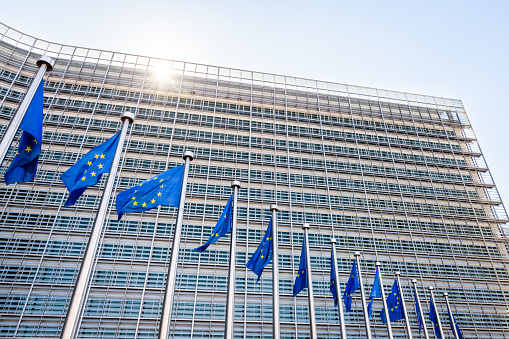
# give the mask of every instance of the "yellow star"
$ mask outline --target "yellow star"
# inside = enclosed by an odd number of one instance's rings
[[[135,200],[135,197],[133,195],[132,200]]]
[[[160,179],[160,182],[164,181],[162,180],[164,179]]]
[[[264,258],[263,254],[262,256],[261,254],[261,258]]]
[[[30,146],[27,146],[25,150],[29,153],[32,149],[31,148]]]
[[[157,178],[157,176],[152,179],[154,180],[158,179]]]
[[[391,311],[395,310],[391,308]]]
[[[153,199],[152,198],[151,203],[155,203],[155,199]]]
[[[99,157],[99,155],[97,154],[93,157],[96,159],[100,158]]]
[[[163,186],[165,185],[160,185],[161,188],[165,187]]]
[[[299,274],[297,274],[297,277],[299,277]]]
[[[160,195],[163,193],[159,192],[157,194],[158,196],[162,196]]]
[[[133,204],[135,206],[137,206],[138,202],[134,201]]]
[[[37,140],[34,139],[33,142],[35,142],[37,145]]]
[[[271,239],[269,238],[265,239],[268,241]]]
[[[304,274],[304,270],[302,270],[302,274]]]
[[[94,172],[91,172],[91,176],[96,176],[96,172],[92,171]]]
[[[104,159],[106,157],[104,156],[106,155],[102,154],[100,155],[101,159]]]
[[[102,169],[104,165],[100,164],[98,164],[98,168],[101,169]]]
[[[86,177],[84,175],[81,180],[84,181],[86,180]]]
[[[87,170],[86,169],[84,173],[87,173],[89,171]]]
[[[93,162],[89,161],[88,160],[87,165],[91,166],[93,164],[91,163]]]
[[[216,233],[215,236],[218,237],[218,233]]]
[[[135,192],[133,193],[135,193],[139,190],[135,190]]]
[[[145,202],[141,205],[144,207],[146,207],[147,204]]]

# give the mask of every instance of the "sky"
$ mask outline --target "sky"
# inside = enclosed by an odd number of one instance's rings
[[[108,0],[67,1],[0,0],[0,21],[17,30],[39,38],[58,43],[262,72],[457,99],[462,100],[503,201],[509,202],[509,184],[507,150],[509,143],[509,107],[504,104],[509,92],[509,68],[507,64],[509,53],[509,1],[390,1],[297,1],[176,1],[170,0],[118,1]]]

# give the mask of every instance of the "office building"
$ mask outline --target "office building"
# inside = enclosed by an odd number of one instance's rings
[[[230,181],[240,180],[235,309],[235,338],[272,338],[272,298],[271,265],[267,266],[260,282],[244,265],[256,249],[270,219],[269,205],[279,204],[281,338],[305,338],[309,336],[306,290],[294,299],[291,294],[302,243],[302,223],[310,223],[310,245],[319,338],[339,338],[338,314],[329,291],[330,236],[337,237],[338,271],[343,291],[356,250],[360,250],[365,288],[369,296],[377,259],[381,264],[386,291],[392,286],[395,271],[400,271],[415,339],[419,335],[410,280],[417,278],[426,318],[429,304],[428,285],[434,285],[446,337],[452,338],[442,292],[449,292],[453,311],[465,338],[509,338],[509,241],[502,233],[508,218],[462,103],[457,100],[355,86],[62,45],[41,40],[0,24],[0,134],[4,131],[37,70],[35,63],[41,54],[57,60],[54,69],[45,75],[43,149],[35,181],[0,187],[0,338],[25,337],[58,338],[105,181],[88,189],[75,206],[63,207],[68,194],[59,177],[82,155],[119,131],[122,111],[136,112],[135,122],[129,129],[113,195],[181,163],[184,150],[192,150],[196,157],[191,164],[171,327],[171,338],[221,338],[224,330],[229,236],[200,254],[191,250],[206,241],[231,192]],[[79,338],[156,338],[176,209],[166,206],[140,214],[128,214],[118,221],[112,199],[77,332]],[[359,292],[346,319],[349,338],[365,337]],[[378,316],[382,300],[375,300],[372,333],[378,339],[388,335]],[[395,338],[407,338],[403,321],[392,323]],[[15,152],[16,139],[0,173],[4,173]]]

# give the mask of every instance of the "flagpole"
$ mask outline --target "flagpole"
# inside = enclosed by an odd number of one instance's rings
[[[441,338],[445,338],[444,335],[441,323],[440,318],[436,304],[433,292],[434,287],[433,286],[429,286],[429,288],[431,296],[433,303],[434,310],[437,317],[437,320],[439,331]]]
[[[225,339],[233,339],[234,331],[234,314],[235,292],[235,281],[236,249],[236,238],[237,216],[237,211],[238,191],[240,187],[240,182],[235,180],[230,184],[233,189],[233,202],[232,215],[231,234],[230,253],[228,275],[227,304],[226,305],[225,329],[224,336]]]
[[[17,131],[22,122],[27,110],[30,105],[35,94],[41,82],[46,71],[50,72],[55,64],[55,60],[47,56],[42,55],[37,61],[36,64],[39,68],[18,109],[12,118],[0,142],[0,165],[2,164],[6,156]]]
[[[382,275],[380,269],[381,263],[377,261],[375,265],[379,271],[379,281],[382,298],[384,314],[385,314],[386,324],[388,332],[388,335],[389,339],[393,339],[392,328],[391,328],[389,312],[388,311],[386,299],[384,289]]]
[[[412,336],[410,324],[407,312],[406,304],[404,298],[402,287],[400,281],[400,273],[398,270],[395,274],[397,278],[398,287],[401,298],[401,301],[405,317],[406,329],[407,329],[408,337],[410,339],[412,339]]]
[[[422,323],[424,331],[425,339],[429,339],[429,335],[427,329],[423,311],[422,308],[419,296],[416,285],[417,284],[417,280],[413,278],[412,283],[414,286],[414,292],[416,296],[418,308],[419,308],[419,313]]]
[[[364,291],[362,275],[360,265],[360,252],[356,251],[354,254],[356,262],[357,269],[360,286],[361,292],[361,298],[362,304],[365,323],[366,335],[367,339],[372,339],[372,337],[370,329],[370,324],[366,301],[365,296],[365,291]]]
[[[193,151],[185,151],[183,154],[183,160],[185,161],[181,192],[175,227],[173,234],[173,241],[171,251],[167,281],[164,298],[159,329],[159,339],[167,339],[169,336],[174,294],[176,282],[176,277],[182,227],[186,193],[190,161],[192,161],[194,157]]]
[[[110,199],[116,176],[124,143],[129,125],[133,123],[135,114],[130,112],[124,112],[121,117],[122,124],[123,123],[121,132],[107,180],[96,216],[81,265],[69,306],[67,312],[60,339],[72,339],[76,329],[83,303],[95,259],[100,237],[103,231],[104,222],[109,205]]]
[[[449,316],[450,322],[452,322],[452,324],[451,326],[453,330],[454,335],[456,339],[460,339],[457,330],[453,315],[452,316],[452,311],[450,307],[448,296],[448,294],[446,291],[444,294],[446,301],[447,308]]]
[[[308,235],[308,230],[311,226],[307,223],[304,223],[302,227],[304,231],[305,244],[306,262],[306,271],[308,291],[308,305],[309,309],[310,329],[310,339],[317,339],[315,310],[313,290],[312,281],[311,264],[310,257]]]
[[[272,237],[273,251],[272,255],[273,269],[272,273],[273,287],[273,339],[280,339],[280,317],[279,294],[279,287],[278,246],[277,219],[278,206],[275,204],[270,206],[270,209],[272,213]]]
[[[338,310],[341,329],[341,339],[347,339],[346,332],[346,326],[344,317],[343,302],[340,292],[339,281],[339,275],[337,267],[336,239],[331,237],[330,242],[332,246],[332,252],[334,269],[335,277],[334,275],[335,283],[335,287],[337,298]]]

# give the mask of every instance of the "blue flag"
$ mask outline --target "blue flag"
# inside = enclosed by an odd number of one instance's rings
[[[346,284],[345,293],[343,294],[343,298],[345,301],[345,308],[348,313],[352,308],[352,303],[353,295],[360,287],[361,289],[361,285],[359,281],[359,276],[357,273],[357,264],[355,260],[354,259],[352,267],[352,271],[350,273],[350,278],[348,278],[348,282]]]
[[[438,325],[438,316],[436,312],[435,311],[433,300],[430,295],[429,320],[432,322],[435,334],[438,339],[442,339],[440,333],[440,331]]]
[[[306,247],[305,238],[303,238],[303,241],[301,253],[299,265],[299,269],[297,273],[297,275],[293,288],[293,297],[296,297],[297,294],[304,289],[308,287],[306,273],[307,267],[305,245]]]
[[[336,290],[336,286],[337,282],[335,279],[335,272],[336,268],[334,264],[333,257],[333,253],[331,248],[331,258],[330,263],[331,261],[330,278],[330,290],[333,296],[334,302],[334,306],[337,306],[338,304],[337,298],[338,300],[338,298]]]
[[[231,226],[233,206],[233,193],[229,199],[224,210],[223,211],[210,236],[206,243],[193,250],[194,251],[203,252],[212,244],[218,241],[218,239],[222,237],[231,232]]]
[[[458,334],[459,339],[462,339],[463,337],[461,332],[459,328],[459,326],[455,320],[454,315],[453,317],[452,312],[451,310],[450,319],[450,324],[451,330],[454,334],[454,330],[453,326],[455,326]],[[452,320],[451,318],[452,316]]]
[[[61,175],[61,179],[64,183],[70,193],[69,197],[65,203],[65,206],[70,206],[74,205],[76,201],[84,192],[88,187],[97,184],[103,174],[109,172],[112,163],[119,138],[121,132],[119,132],[102,144],[96,147],[87,153],[70,168],[66,172]]]
[[[394,282],[391,292],[387,298],[386,302],[390,319],[391,322],[400,320],[405,318],[405,316],[401,301],[402,298],[398,287],[397,278]],[[385,314],[383,309],[380,314],[382,321],[382,323],[386,324]]]
[[[34,95],[32,100],[20,125],[20,128],[23,132],[19,143],[18,150],[9,167],[5,173],[4,178],[7,185],[17,182],[28,182],[33,180],[36,174],[39,157],[41,151],[42,137],[43,113],[43,82],[42,80]]]
[[[184,170],[184,164],[164,172],[118,194],[116,200],[116,208],[119,221],[123,214],[131,212],[137,213],[150,210],[160,205],[178,207],[181,193]]]
[[[272,222],[272,218],[271,218],[268,226],[264,236],[262,240],[257,249],[246,265],[246,267],[253,271],[258,277],[257,282],[258,282],[265,266],[271,261],[273,252]]]
[[[423,319],[421,319],[419,304],[418,302],[416,289],[415,284],[413,288],[414,296],[415,306],[417,314],[417,318],[419,326],[419,333],[421,332],[423,325]]]
[[[378,268],[377,267],[375,274],[375,276],[372,289],[370,296],[370,301],[368,305],[368,311],[369,317],[371,320],[372,316],[372,311],[373,301],[375,297],[379,297],[378,298],[382,297],[380,285],[380,273]]]

